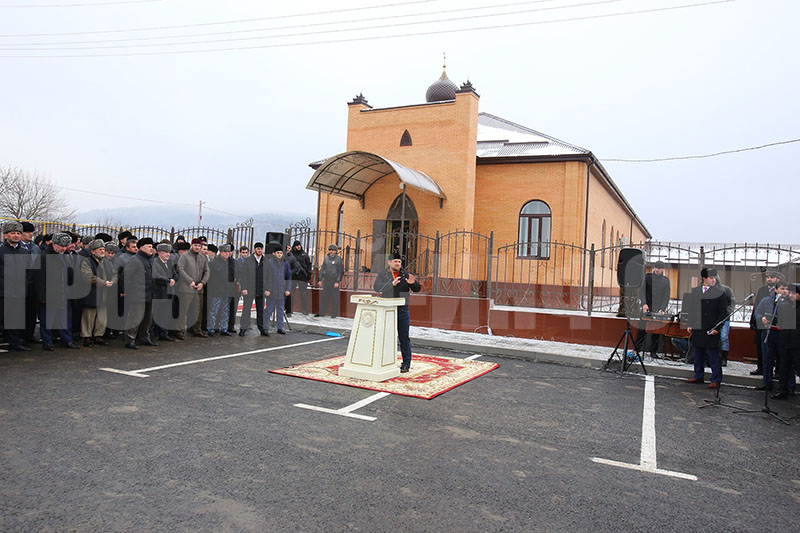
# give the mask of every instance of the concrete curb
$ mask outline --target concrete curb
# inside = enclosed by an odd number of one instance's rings
[[[495,346],[480,346],[480,352],[488,355],[577,367],[603,369],[606,361],[589,357],[566,355]],[[476,345],[416,337],[411,336],[414,346],[438,348],[462,352],[475,352]],[[668,377],[684,379],[690,378],[694,375],[692,369],[644,363],[649,374],[659,377]],[[324,335],[328,332],[338,333],[345,337],[349,334],[350,330],[345,328],[337,328],[306,324],[295,324],[291,326],[293,330]],[[761,384],[761,378],[757,376],[747,376],[725,375],[723,370],[723,383],[755,387]],[[627,373],[641,374],[641,368],[638,362],[628,368]],[[610,370],[618,369],[620,364],[614,364]],[[706,380],[710,379],[710,372],[706,371]]]

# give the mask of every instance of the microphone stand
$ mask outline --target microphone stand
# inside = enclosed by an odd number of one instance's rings
[[[746,409],[722,402],[720,396],[721,382],[719,387],[715,389],[715,396],[714,400],[705,399],[704,401],[707,405],[700,406],[699,409],[715,406],[727,407],[743,413]],[[720,327],[737,312],[745,307],[746,303],[754,296],[753,292],[745,298],[740,306],[734,310],[707,332],[707,334],[711,334],[710,332]],[[721,353],[718,361],[720,377],[722,376],[721,357]]]
[[[764,386],[764,406],[759,410],[746,410],[742,409],[736,412],[739,413],[764,413],[786,425],[791,425],[788,421],[778,416],[778,412],[773,410],[769,406],[769,400],[771,389],[771,383]],[[765,336],[765,344],[772,330],[770,327]],[[777,316],[777,304],[775,310]]]

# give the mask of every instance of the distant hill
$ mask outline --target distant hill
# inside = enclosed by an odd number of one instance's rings
[[[184,228],[198,226],[198,211],[190,208],[174,207],[144,206],[114,209],[100,209],[83,212],[76,214],[73,220],[80,224],[96,224],[127,227],[142,225],[151,225],[168,229],[173,227],[177,230]],[[283,231],[287,226],[308,218],[312,218],[312,228],[315,223],[313,215],[309,213],[256,213],[248,215],[254,219],[253,225],[256,240],[261,240],[267,231]],[[226,229],[244,221],[242,218],[208,211],[203,212],[202,226],[222,229]]]

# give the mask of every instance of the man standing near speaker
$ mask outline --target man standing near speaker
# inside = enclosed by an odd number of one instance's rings
[[[722,378],[722,373],[719,356],[721,322],[726,318],[728,306],[726,294],[717,284],[717,270],[704,268],[701,270],[702,284],[692,290],[688,303],[688,325],[687,330],[691,337],[691,342],[694,349],[694,377],[686,380],[687,383],[703,384],[704,380],[705,362],[707,357],[711,372],[711,379],[710,388],[718,388]]]
[[[642,311],[644,315],[659,313],[665,313],[669,307],[671,286],[669,278],[663,274],[667,265],[659,260],[653,266],[652,272],[645,275],[644,282],[640,288],[639,296],[642,307]],[[650,350],[654,357],[657,354],[662,335],[654,333],[650,335],[651,339]],[[639,329],[637,333],[637,343],[642,345],[644,350],[647,333],[645,329]]]

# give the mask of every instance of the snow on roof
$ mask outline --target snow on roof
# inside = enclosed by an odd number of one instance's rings
[[[520,125],[487,113],[479,113],[478,118],[477,147],[477,154],[478,158],[503,157],[542,156],[590,155],[589,151]]]

